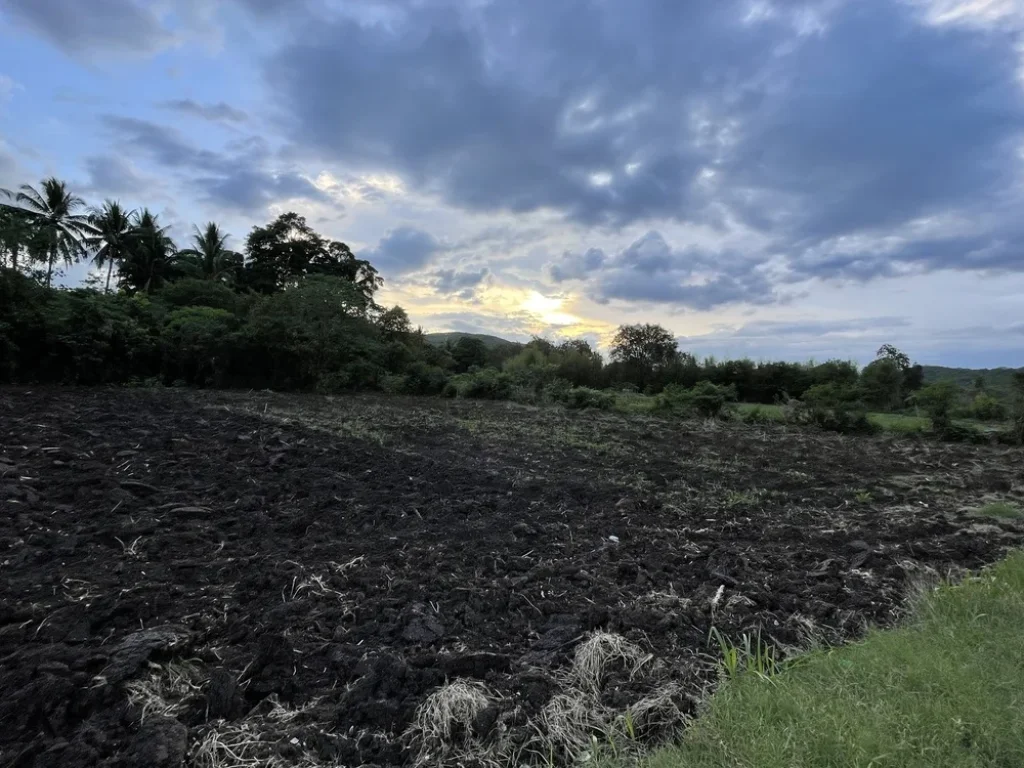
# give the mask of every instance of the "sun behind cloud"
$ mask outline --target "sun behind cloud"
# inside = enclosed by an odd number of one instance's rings
[[[566,301],[566,297],[548,297],[536,291],[530,291],[520,305],[522,309],[538,317],[547,326],[566,326],[577,325],[582,322],[581,318],[562,310]]]

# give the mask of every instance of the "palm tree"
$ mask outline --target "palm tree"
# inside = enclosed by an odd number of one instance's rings
[[[175,254],[175,245],[167,233],[167,227],[160,227],[157,215],[145,208],[140,212],[132,213],[126,258],[121,269],[123,282],[129,290],[149,293],[162,285]]]
[[[59,258],[68,266],[84,254],[82,238],[88,231],[88,217],[75,212],[85,207],[85,202],[79,197],[70,193],[65,183],[53,177],[42,180],[40,191],[27,184],[21,186],[15,198],[33,217],[37,226],[47,265],[45,284],[50,288],[54,266]]]
[[[132,214],[124,209],[119,202],[107,200],[101,209],[90,214],[90,236],[86,238],[85,244],[95,251],[94,262],[100,270],[105,264],[108,268],[105,289],[109,291],[113,267],[116,263],[120,267],[127,257],[131,247],[132,231]]]
[[[24,251],[28,261],[32,259],[35,253],[36,239],[35,222],[28,212],[21,208],[0,203],[0,265],[9,266],[15,271],[19,271],[23,265],[20,260],[20,256]],[[10,197],[10,193],[5,190],[0,189],[0,194]]]
[[[204,230],[194,227],[193,243],[194,247],[178,252],[176,261],[188,271],[208,280],[231,280],[235,273],[242,265],[241,255],[226,248],[228,235],[222,232],[216,223],[209,221]]]

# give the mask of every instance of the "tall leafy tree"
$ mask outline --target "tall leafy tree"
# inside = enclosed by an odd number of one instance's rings
[[[90,230],[85,242],[88,248],[94,252],[93,260],[99,270],[106,266],[107,271],[105,290],[109,291],[113,269],[116,265],[119,269],[129,255],[132,246],[133,230],[132,213],[126,210],[116,201],[106,200],[99,211],[93,211],[89,218]]]
[[[129,245],[127,257],[121,265],[120,274],[121,284],[129,291],[147,293],[159,289],[173,270],[172,261],[176,251],[174,243],[167,233],[167,228],[160,225],[157,215],[145,208],[140,212],[136,212],[132,217],[132,226],[129,237]]]
[[[677,359],[678,353],[676,340],[669,331],[658,325],[650,324],[620,325],[612,342],[611,355],[614,361],[646,370],[656,370],[672,363]]]
[[[83,241],[89,230],[88,216],[77,212],[85,208],[84,200],[70,192],[65,183],[53,177],[42,180],[39,190],[28,184],[22,185],[14,199],[33,217],[36,230],[36,236],[46,262],[45,286],[50,287],[54,268],[58,260],[69,266],[86,254]]]
[[[185,272],[204,279],[225,282],[233,280],[242,265],[242,255],[227,248],[228,235],[221,230],[215,222],[209,222],[204,229],[194,228],[193,247],[178,252],[174,262]]]
[[[243,276],[244,285],[260,293],[272,294],[280,291],[307,275],[322,275],[342,278],[354,284],[367,300],[372,300],[373,294],[383,284],[376,270],[368,261],[357,258],[345,243],[329,240],[316,233],[306,222],[305,218],[293,212],[283,214],[266,226],[253,228],[246,241],[247,259]]]

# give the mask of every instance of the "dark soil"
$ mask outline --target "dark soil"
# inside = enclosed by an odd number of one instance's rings
[[[1024,539],[1020,522],[980,520],[967,512],[987,499],[1020,497],[1022,461],[1018,450],[846,438],[804,431],[696,425],[496,404],[112,390],[0,390],[0,766],[177,765],[193,762],[196,745],[218,720],[234,723],[279,703],[306,711],[289,721],[277,755],[286,764],[302,750],[329,765],[404,764],[412,758],[404,733],[425,696],[449,679],[484,681],[502,700],[473,727],[516,735],[558,689],[558,676],[585,635],[598,629],[621,634],[655,656],[653,682],[613,676],[600,695],[607,706],[624,709],[650,685],[677,682],[676,704],[685,712],[715,675],[708,638],[712,625],[731,638],[757,631],[782,649],[806,643],[808,634],[834,642],[895,620],[912,579],[989,564]],[[132,684],[184,663],[197,675],[170,713],[155,714],[128,700]]]

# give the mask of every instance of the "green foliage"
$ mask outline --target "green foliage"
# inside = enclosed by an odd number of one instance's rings
[[[566,392],[564,401],[567,407],[574,409],[581,409],[592,408],[602,410],[609,410],[615,405],[615,394],[604,391],[583,387],[573,387]]]
[[[303,277],[316,275],[334,277],[351,283],[362,295],[366,303],[370,303],[374,294],[382,283],[375,268],[367,261],[356,258],[346,244],[324,238],[309,227],[304,217],[289,211],[264,227],[254,227],[246,241],[247,258],[238,278],[241,286],[265,295],[275,294],[296,283]]]
[[[940,434],[946,433],[951,425],[951,413],[960,395],[959,387],[950,381],[943,381],[924,387],[914,395],[914,402],[925,411],[932,421],[933,429]]]
[[[187,306],[172,311],[168,316],[162,337],[163,355],[163,373],[165,382],[180,381],[197,385],[223,385],[229,372],[231,351],[236,343],[234,332],[239,323],[232,313],[222,309],[203,306]]]
[[[1024,517],[1024,511],[1019,505],[1003,501],[998,501],[986,504],[974,511],[974,514],[985,517],[990,517],[1006,519],[1018,519]]]
[[[244,299],[225,285],[218,282],[196,278],[184,278],[167,284],[154,297],[171,308],[194,306],[215,308],[234,313],[238,311]]]
[[[761,405],[755,405],[754,407],[738,410],[738,419],[744,423],[755,425],[765,425],[777,423],[781,420],[780,416],[776,413]]]
[[[719,386],[707,381],[703,381],[691,388],[686,388],[673,384],[668,385],[658,397],[658,408],[679,415],[697,415],[707,418],[715,418],[720,416],[727,403],[735,401],[736,397],[734,388],[730,386]]]
[[[891,358],[883,357],[874,361],[864,368],[861,375],[861,388],[866,402],[870,407],[880,410],[891,410],[901,407],[903,400],[903,372]]]
[[[780,667],[774,647],[763,640],[759,631],[755,634],[744,633],[738,643],[728,640],[716,627],[711,627],[709,640],[715,641],[719,651],[719,668],[724,678],[733,680],[742,675],[755,675],[764,679],[774,678],[779,672]]]
[[[1024,371],[1018,371],[1013,376],[1013,388],[1011,412],[1011,417],[1013,424],[1012,428],[1014,441],[1019,445],[1024,443]]]
[[[226,245],[228,237],[215,222],[209,222],[202,231],[196,226],[193,237],[193,247],[179,252],[175,256],[176,267],[184,274],[205,280],[232,283],[236,280],[243,266],[243,258],[241,254],[229,250]]]
[[[850,408],[860,404],[862,394],[856,384],[833,382],[817,384],[809,388],[800,399],[812,408],[821,408],[830,409],[838,407]]]
[[[484,368],[472,372],[460,374],[452,377],[444,388],[443,394],[448,397],[499,400],[511,399],[514,386],[513,378],[508,374],[492,368]]]
[[[468,371],[472,368],[485,366],[487,362],[488,351],[486,346],[481,339],[469,336],[463,336],[455,343],[450,352],[458,371],[463,373]]]
[[[984,392],[979,392],[972,400],[968,409],[968,417],[983,421],[1002,421],[1006,419],[1008,415],[1008,409],[1003,403],[994,397]]]
[[[777,675],[737,674],[726,680],[703,706],[700,713],[679,737],[679,743],[654,753],[643,764],[649,768],[818,768],[822,766],[898,766],[905,768],[969,768],[1024,765],[1024,734],[1019,697],[1024,683],[1024,554],[1014,553],[1006,561],[958,586],[943,586],[920,599],[912,617],[899,629],[869,632],[864,640],[841,647],[814,650],[782,666]]]
[[[375,329],[368,316],[369,300],[359,288],[348,280],[323,276],[310,276],[276,294],[266,297],[252,308],[244,335],[244,345],[251,361],[248,379],[263,379],[271,387],[286,389],[318,388],[327,391],[375,388],[378,377],[384,373],[373,352],[378,351]]]

